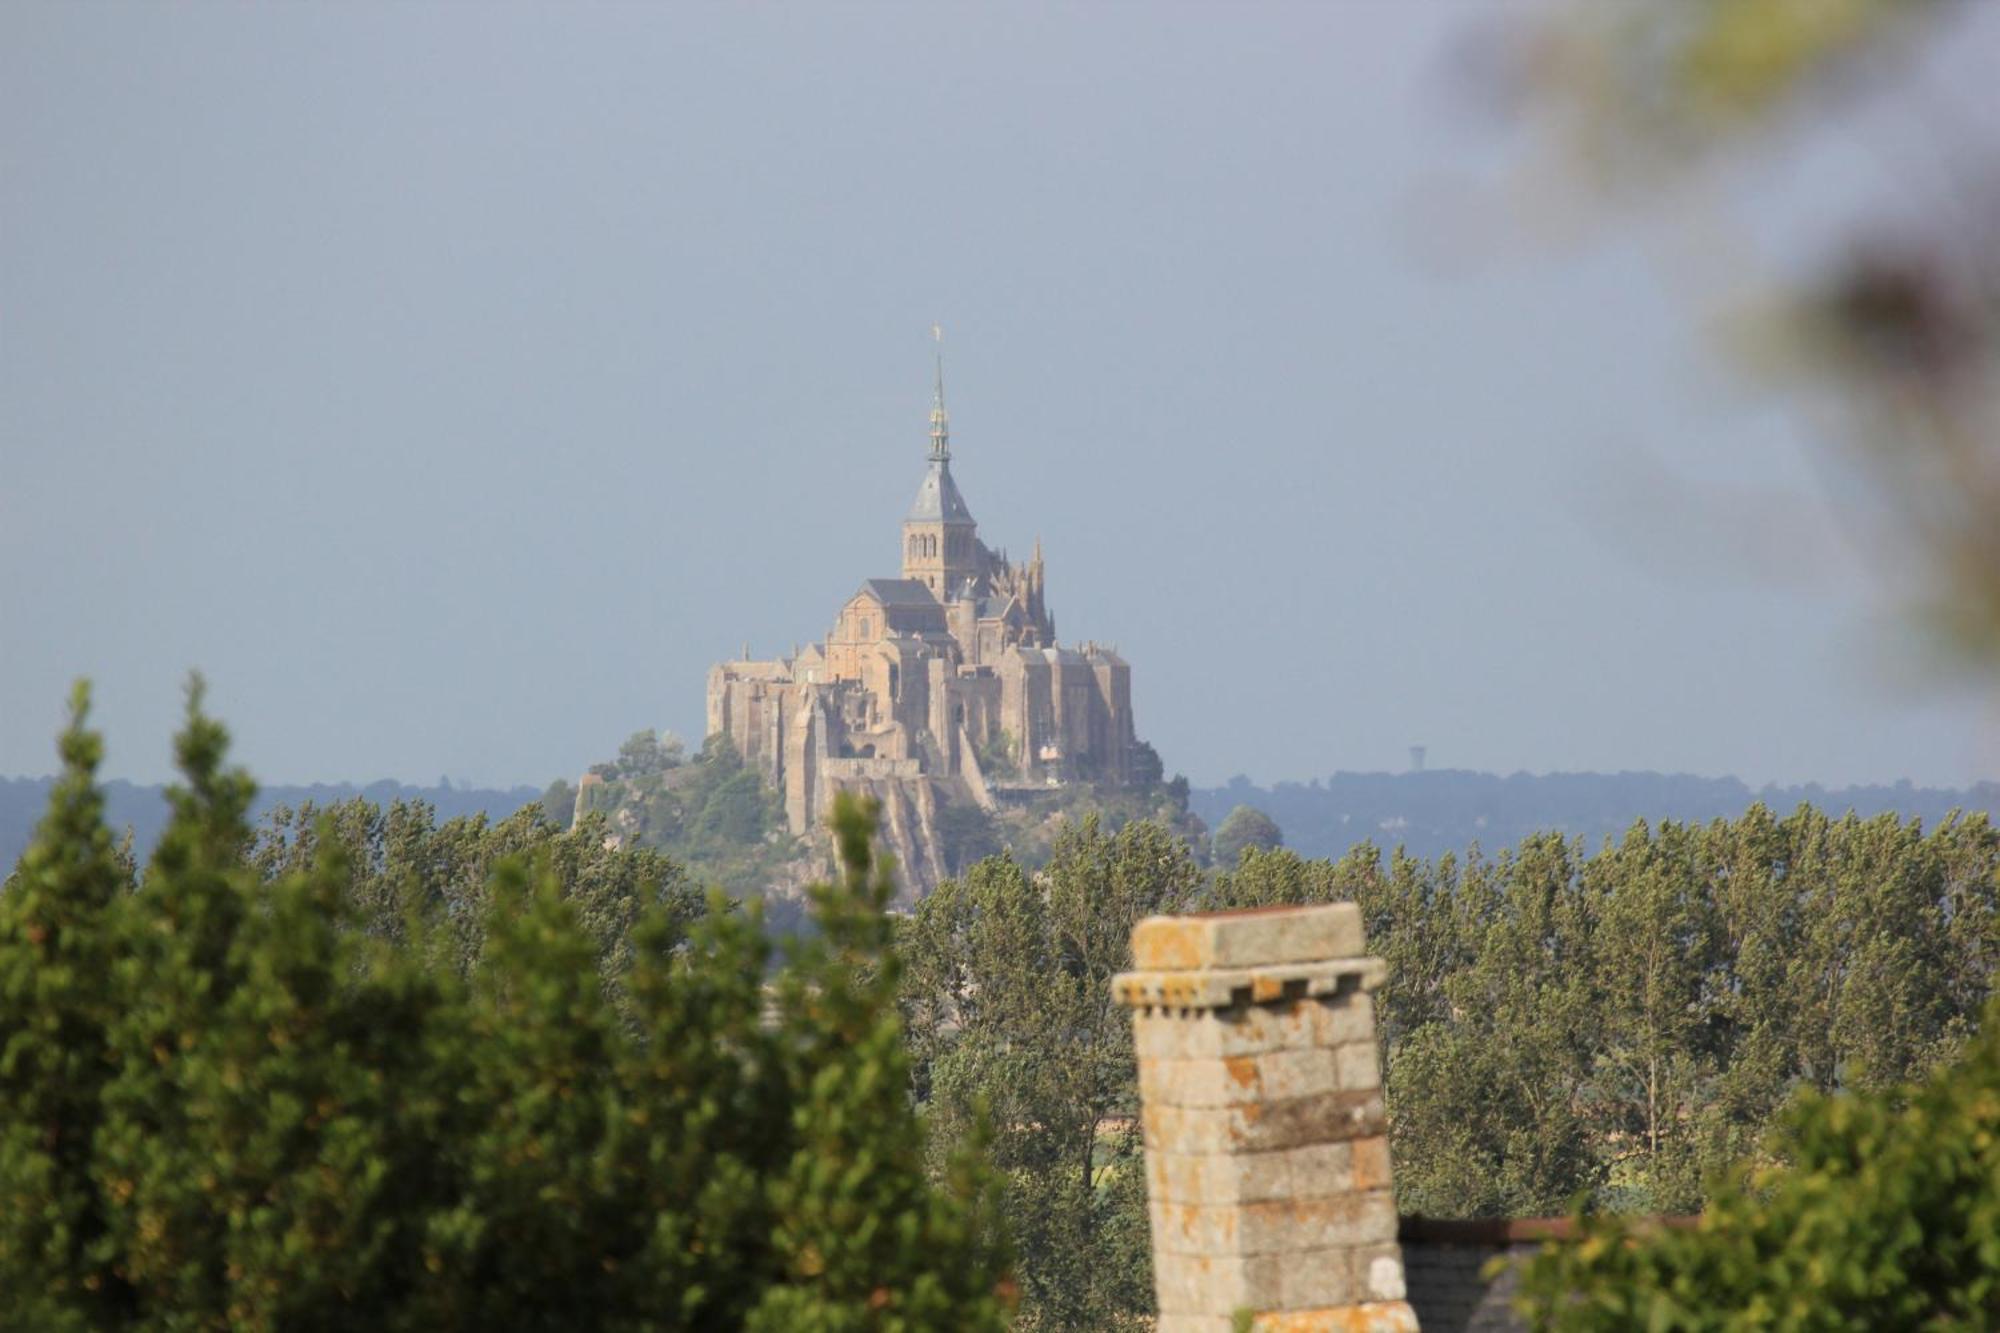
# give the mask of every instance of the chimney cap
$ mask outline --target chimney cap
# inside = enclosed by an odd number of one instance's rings
[[[1359,906],[1351,902],[1322,905],[1262,907],[1212,913],[1147,917],[1136,924],[1131,937],[1134,969],[1150,971],[1189,971],[1321,962],[1361,956],[1365,951]]]

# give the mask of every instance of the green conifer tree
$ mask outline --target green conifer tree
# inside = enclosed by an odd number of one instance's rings
[[[217,1099],[225,1076],[215,1045],[247,961],[234,947],[257,879],[243,861],[250,836],[246,816],[254,790],[246,774],[224,768],[227,732],[201,711],[202,685],[198,677],[189,686],[186,722],[175,743],[183,782],[168,792],[173,813],[126,913],[124,943],[110,987],[119,1012],[111,1028],[117,1071],[106,1087],[95,1167],[99,1189],[112,1204],[112,1232],[122,1276],[136,1288],[143,1308],[176,1312],[184,1327],[206,1327],[228,1311],[230,1276],[223,1259],[228,1218],[213,1205],[234,1163],[214,1157],[207,1129],[227,1112]]]
[[[777,992],[780,1058],[787,1074],[793,1134],[790,1162],[770,1181],[779,1263],[786,1281],[768,1288],[744,1326],[765,1333],[846,1333],[850,1330],[1000,1329],[1007,1316],[991,1189],[966,1156],[955,1153],[940,1185],[926,1177],[922,1130],[910,1099],[910,1069],[897,1002],[901,973],[886,909],[895,891],[889,865],[872,856],[875,810],[842,795],[831,820],[841,872],[839,881],[813,889],[815,936],[796,943]]]
[[[202,711],[199,680],[191,687],[171,822],[138,887],[105,828],[81,689],[62,746],[66,769],[36,840],[0,900],[0,1327],[43,1329],[450,1330],[998,1330],[1011,1306],[990,1180],[969,1152],[950,1152],[944,1180],[928,1178],[896,997],[888,867],[871,859],[872,816],[846,801],[835,812],[843,876],[814,893],[817,931],[770,980],[771,944],[760,916],[715,900],[690,931],[685,880],[652,853],[611,852],[593,827],[563,835],[536,816],[495,825],[337,811],[287,813],[285,836],[254,843],[245,821],[253,786],[224,763],[226,733]],[[468,936],[452,918],[476,906],[483,922]]]
[[[29,849],[0,897],[0,1289],[14,1326],[53,1330],[91,1329],[115,1325],[131,1311],[131,1296],[111,1259],[108,1212],[91,1179],[92,1153],[102,1115],[101,1092],[115,1071],[107,1034],[117,1012],[107,984],[118,946],[114,918],[130,878],[104,822],[104,800],[95,778],[102,751],[101,737],[87,729],[89,690],[81,681],[72,692],[69,720],[58,746],[64,768]]]

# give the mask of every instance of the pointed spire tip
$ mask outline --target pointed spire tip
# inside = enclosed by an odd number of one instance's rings
[[[945,406],[942,367],[942,332],[940,323],[933,323],[932,330],[936,344],[934,401],[931,417],[930,440],[930,458],[935,461],[949,461],[948,416]]]

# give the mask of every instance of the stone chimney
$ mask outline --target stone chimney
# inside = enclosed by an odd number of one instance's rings
[[[1381,960],[1364,956],[1359,908],[1346,904],[1146,918],[1132,932],[1134,971],[1113,978],[1114,996],[1134,1012],[1160,1333],[1230,1333],[1240,1311],[1267,1333],[1407,1333],[1418,1325],[1405,1296],[1381,1090],[1372,996],[1386,972]]]

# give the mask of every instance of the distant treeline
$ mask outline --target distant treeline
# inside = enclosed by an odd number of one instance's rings
[[[1386,850],[1401,846],[1414,856],[1433,857],[1477,844],[1489,849],[1515,845],[1536,833],[1582,837],[1592,849],[1623,834],[1636,819],[1693,823],[1738,819],[1756,802],[1784,814],[1805,803],[1831,815],[1891,813],[1933,826],[1954,810],[2000,815],[2000,783],[1983,782],[1964,789],[1919,787],[1908,782],[1835,788],[1812,784],[1752,788],[1738,779],[1644,772],[1497,775],[1458,769],[1397,774],[1341,772],[1326,778],[1261,787],[1239,775],[1219,788],[1193,788],[1189,805],[1213,829],[1238,805],[1254,806],[1278,822],[1288,846],[1309,857],[1339,857],[1365,839]]]
[[[1282,829],[1284,844],[1309,857],[1340,857],[1361,841],[1430,858],[1474,845],[1497,850],[1543,832],[1583,838],[1591,848],[1621,836],[1636,819],[1698,823],[1739,818],[1755,803],[1785,814],[1805,803],[1832,815],[1892,813],[1933,827],[1953,810],[2000,816],[2000,783],[1986,782],[1960,789],[1915,786],[1909,782],[1830,788],[1815,784],[1753,788],[1737,779],[1644,772],[1498,775],[1460,770],[1437,770],[1419,773],[1337,773],[1327,778],[1260,786],[1239,775],[1220,787],[1190,789],[1188,806],[1211,829],[1219,829],[1232,808],[1245,804],[1267,813]],[[483,788],[445,784],[421,786],[384,780],[369,784],[327,783],[262,788],[251,816],[257,821],[278,807],[332,806],[358,797],[381,807],[418,800],[430,806],[440,822],[481,813],[497,823],[550,793],[531,787]],[[112,780],[103,785],[111,828],[132,831],[137,856],[146,856],[170,815],[163,787]],[[25,850],[32,827],[48,804],[52,778],[0,778],[0,864],[11,865]],[[556,796],[573,801],[573,790],[560,783]]]
[[[397,802],[421,801],[431,806],[439,821],[483,813],[496,823],[542,797],[542,791],[530,787],[478,788],[451,785],[419,786],[384,780],[367,784],[327,783],[259,788],[251,814],[252,822],[261,822],[268,813],[280,807],[298,808],[309,802],[320,809],[358,798],[385,808]],[[135,854],[143,859],[151,850],[172,815],[164,787],[113,780],[102,783],[108,825],[118,834],[131,830]],[[0,778],[0,864],[12,866],[26,850],[33,828],[48,806],[55,778]]]

